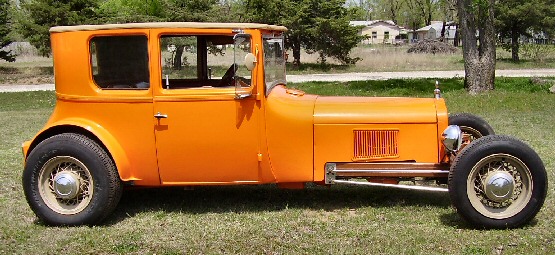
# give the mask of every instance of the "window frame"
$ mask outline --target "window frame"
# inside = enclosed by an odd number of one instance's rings
[[[159,65],[160,67],[158,71],[161,79],[160,88],[165,93],[169,91],[180,91],[184,92],[186,91],[211,90],[228,91],[235,94],[236,89],[235,84],[231,84],[228,86],[183,86],[179,86],[172,88],[168,88],[166,84],[166,77],[164,73],[164,58],[162,53],[164,48],[162,42],[163,38],[174,37],[195,37],[197,40],[197,47],[199,44],[198,37],[205,37],[207,38],[211,36],[218,37],[228,37],[232,39],[237,33],[224,33],[180,32],[171,32],[169,33],[161,33],[159,34],[156,42],[159,56]],[[198,48],[195,61],[197,62],[196,80],[200,83],[212,80],[212,82],[216,81],[220,81],[223,79],[210,79],[210,77],[215,77],[208,72],[210,68],[208,58],[210,54],[208,50],[204,51],[204,56],[199,59]],[[230,54],[233,63],[236,63],[235,56],[235,51],[231,52],[227,52],[226,54]],[[251,36],[250,43],[250,52],[253,52],[253,40]],[[209,41],[205,39],[202,47],[207,47]],[[251,80],[249,88],[253,88],[254,84]],[[255,70],[251,70],[251,79]],[[234,45],[234,41],[233,42],[224,45]],[[198,68],[200,62],[204,67]],[[173,80],[179,80],[178,78]]]
[[[142,32],[136,32],[138,33],[120,34],[111,33],[101,34],[95,34],[88,38],[87,43],[87,47],[89,62],[88,60],[89,68],[89,80],[95,85],[96,89],[103,91],[142,91],[149,90],[152,86],[150,80],[152,75],[150,66],[151,60],[150,48],[149,43],[149,34]],[[113,87],[101,86],[95,77],[94,71],[94,67],[93,58],[97,58],[97,54],[93,55],[92,48],[95,38],[107,38],[111,37],[114,38],[117,37],[143,37],[145,40],[145,49],[146,57],[146,72],[147,78],[144,82],[149,86],[143,87]],[[142,82],[138,82],[133,84],[136,85]],[[99,67],[97,62],[96,67]]]

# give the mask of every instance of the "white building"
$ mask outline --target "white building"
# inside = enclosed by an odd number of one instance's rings
[[[363,40],[362,43],[367,44],[394,44],[399,42],[404,35],[406,35],[406,30],[403,28],[397,25],[391,20],[386,21],[382,20],[374,20],[370,21],[351,21],[350,24],[352,26],[358,26],[362,27],[358,34],[367,36],[367,39]]]
[[[423,27],[419,29],[414,32],[410,32],[409,39],[423,40],[428,39],[437,39],[441,38],[441,34],[443,27],[443,21],[432,21],[431,25]],[[447,22],[445,28],[445,39],[447,39],[447,42],[452,42],[454,41],[457,28],[453,22]]]

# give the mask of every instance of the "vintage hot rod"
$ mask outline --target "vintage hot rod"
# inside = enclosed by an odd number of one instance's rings
[[[547,192],[547,175],[541,159],[530,147],[515,138],[497,135],[485,121],[471,114],[448,114],[445,103],[438,88],[426,98],[333,97],[312,95],[286,86],[284,43],[285,27],[261,24],[240,23],[142,23],[53,27],[50,31],[54,62],[57,102],[50,119],[35,137],[23,144],[24,159],[23,188],[30,207],[44,223],[54,225],[98,224],[117,207],[124,186],[158,187],[167,186],[275,184],[285,188],[302,188],[307,183],[326,185],[350,184],[388,186],[402,188],[448,191],[454,206],[463,218],[477,227],[496,228],[518,227],[530,221],[541,208]],[[410,184],[412,180],[434,180],[438,183],[426,186]]]

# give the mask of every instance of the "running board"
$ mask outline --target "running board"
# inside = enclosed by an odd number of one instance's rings
[[[359,181],[337,180],[335,180],[331,183],[340,184],[362,185],[371,186],[388,187],[404,189],[419,190],[429,191],[448,192],[448,188],[434,187],[422,186],[410,185],[396,184],[378,183]]]

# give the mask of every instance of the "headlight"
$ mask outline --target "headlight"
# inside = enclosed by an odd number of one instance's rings
[[[445,130],[442,135],[443,139],[443,143],[446,148],[449,152],[453,152],[458,151],[462,143],[462,133],[460,128],[456,125],[449,125]]]

